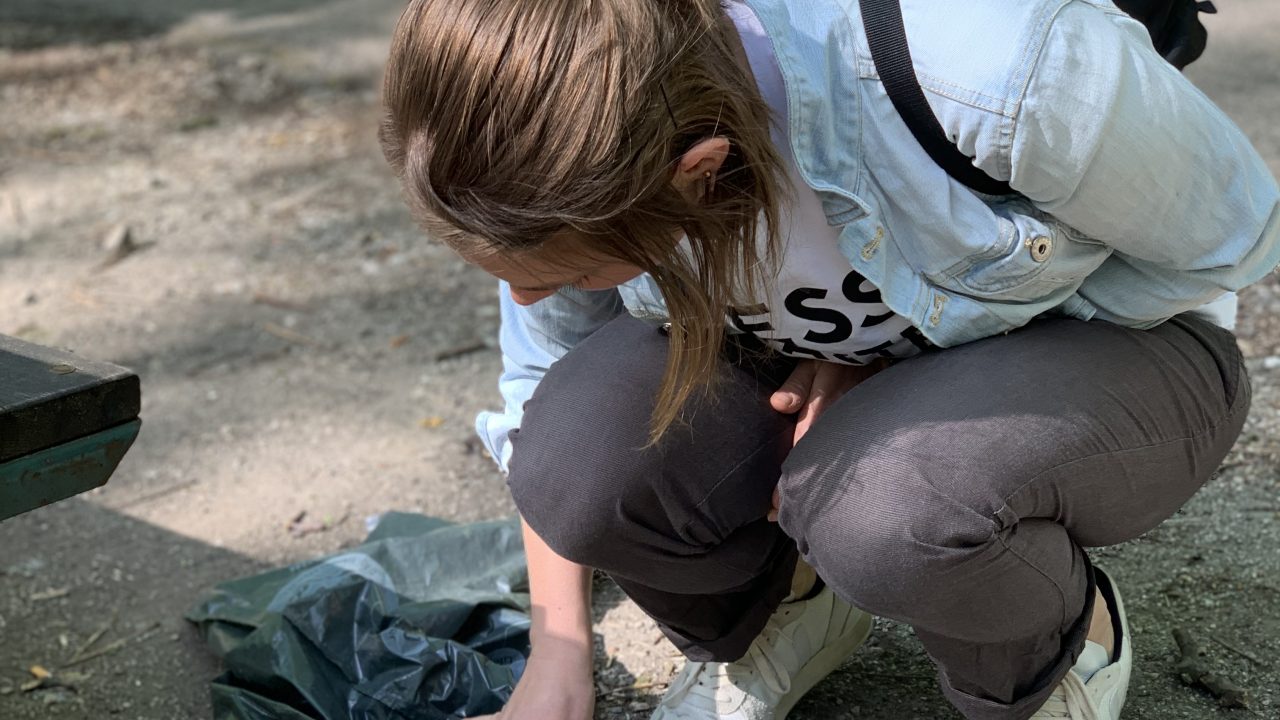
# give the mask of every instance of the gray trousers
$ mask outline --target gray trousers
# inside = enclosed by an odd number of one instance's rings
[[[1036,711],[1082,650],[1094,599],[1092,569],[1083,548],[1118,544],[1147,532],[1179,509],[1212,474],[1240,434],[1251,394],[1234,336],[1201,320],[1183,316],[1148,331],[1064,319],[1040,321],[1016,332],[898,362],[861,384],[832,406],[793,450],[789,445],[793,420],[770,409],[767,398],[792,367],[785,358],[759,356],[735,345],[716,385],[686,406],[686,423],[674,427],[658,446],[646,448],[649,418],[665,362],[667,341],[656,329],[625,316],[605,326],[553,366],[528,404],[522,428],[512,434],[511,491],[524,520],[562,557],[606,571],[692,660],[739,659],[786,593],[799,554],[841,598],[869,612],[911,624],[938,668],[944,694],[968,719],[1023,720]],[[775,485],[781,496],[779,523],[765,520]]]

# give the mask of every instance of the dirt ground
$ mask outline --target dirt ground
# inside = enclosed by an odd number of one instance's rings
[[[103,489],[0,524],[0,720],[45,718],[175,720],[209,717],[208,682],[219,670],[181,614],[213,583],[358,543],[370,515],[397,508],[466,521],[512,514],[502,479],[472,439],[472,416],[496,402],[496,297],[491,283],[423,238],[410,221],[375,145],[376,83],[399,0],[117,0],[4,0],[0,5],[0,332],[133,367],[143,377],[145,429],[112,481]],[[1244,295],[1241,336],[1253,368],[1256,398],[1248,430],[1221,473],[1181,514],[1140,540],[1096,555],[1120,580],[1133,616],[1137,661],[1127,719],[1280,718],[1280,338],[1280,284],[1273,278]],[[1236,119],[1280,172],[1280,5],[1269,0],[1226,0],[1212,22],[1213,45],[1191,76]],[[942,701],[920,647],[907,629],[883,622],[871,643],[806,699],[793,718],[905,720],[959,717]],[[600,585],[600,718],[644,718],[678,662],[675,653],[615,587]],[[1187,628],[1204,639],[1212,664],[1251,692],[1254,711],[1222,711],[1204,693],[1182,686],[1174,675],[1173,628]],[[74,667],[75,690],[20,691],[30,665],[57,666],[113,618],[102,644],[125,638],[122,649]],[[123,226],[138,249],[112,265],[104,241]],[[289,521],[303,511],[316,533],[289,532]]]

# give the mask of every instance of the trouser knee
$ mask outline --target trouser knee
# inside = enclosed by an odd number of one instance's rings
[[[774,534],[746,529],[764,518],[789,444],[793,421],[769,408],[768,397],[775,383],[733,363],[725,363],[713,391],[696,393],[685,407],[684,417],[655,444],[649,442],[651,416],[666,367],[667,339],[654,329],[627,317],[603,327],[553,366],[526,407],[521,429],[513,433],[509,483],[516,504],[529,526],[561,556],[614,573],[617,568],[636,571],[638,563],[667,564],[674,578],[681,562],[705,556],[731,538]],[[743,558],[726,557],[726,576],[752,571]],[[751,540],[741,540],[745,555],[760,563],[758,550],[747,552]]]
[[[665,370],[668,340],[654,328],[626,315],[604,326],[551,367],[526,407],[520,429],[511,434],[513,451],[508,482],[514,501],[528,525],[557,553],[575,562],[607,570],[633,561],[642,544],[658,544],[672,551],[710,541],[697,514],[699,477],[681,478],[682,465],[695,468],[700,464],[689,447],[693,430],[687,427],[673,429],[658,446],[650,443],[650,420]]]
[[[665,361],[666,341],[656,330],[627,316],[611,322],[551,367],[526,407],[520,429],[511,434],[512,454],[508,484],[516,505],[526,523],[559,555],[583,564],[601,567],[600,551],[615,547],[622,512],[648,513],[639,495],[655,470],[653,452],[645,446],[652,399],[660,384]]]
[[[1068,586],[1063,578],[1084,578],[1081,568],[1088,562],[1060,524],[1044,519],[1020,519],[1007,513],[989,513],[959,504],[920,481],[921,467],[882,446],[833,481],[810,477],[798,481],[784,474],[781,519],[784,530],[796,540],[802,555],[843,599],[870,612],[978,643],[1045,633],[1045,628],[1071,624],[1083,602],[1079,584]],[[832,481],[843,488],[840,493],[831,493]]]

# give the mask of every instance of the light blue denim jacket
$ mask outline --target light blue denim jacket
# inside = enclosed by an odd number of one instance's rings
[[[1104,320],[1144,329],[1252,284],[1280,264],[1280,188],[1257,153],[1234,123],[1152,48],[1146,29],[1103,0],[968,0],[961,2],[902,1],[917,77],[947,134],[989,175],[1009,182],[1022,198],[982,197],[952,179],[926,155],[893,108],[879,80],[867,46],[856,0],[747,0],[770,36],[787,87],[791,143],[804,179],[817,192],[851,266],[880,288],[884,302],[940,347],[952,346],[1011,330],[1045,314]],[[503,411],[478,417],[479,435],[504,468],[510,455],[506,433],[518,426],[522,407],[551,363],[620,311],[655,320],[666,314],[653,280],[643,276],[613,291],[565,291],[526,309],[515,305],[502,287]]]

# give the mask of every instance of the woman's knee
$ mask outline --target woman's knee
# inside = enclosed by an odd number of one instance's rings
[[[616,517],[617,499],[612,490],[619,480],[594,473],[585,473],[567,477],[561,474],[539,472],[535,469],[526,473],[514,466],[507,482],[515,504],[524,522],[557,554],[576,563],[597,567],[605,567],[600,554],[618,532]]]
[[[889,445],[866,449],[857,461],[841,467],[828,465],[819,472],[798,472],[790,465],[780,484],[781,513],[779,520],[785,532],[796,540],[802,555],[841,596],[863,607],[892,616],[890,609],[905,601],[941,594],[965,564],[981,560],[997,541],[999,523],[991,516],[961,504],[936,490],[921,475],[921,466]]]
[[[576,562],[608,535],[619,497],[651,472],[654,459],[646,449],[648,421],[665,362],[666,342],[653,328],[625,315],[603,327],[550,367],[525,408],[520,428],[511,434],[512,454],[508,484],[517,507],[527,524],[558,553]]]
[[[1042,631],[1046,616],[1055,623],[1073,620],[1080,600],[1065,583],[1083,557],[1062,526],[1049,520],[1021,520],[1002,506],[994,510],[962,503],[935,488],[927,475],[945,468],[883,445],[835,478],[785,476],[781,488],[781,526],[796,541],[803,556],[840,597],[868,611],[927,628],[945,627],[974,641],[1027,636]],[[1009,615],[1007,605],[1016,598],[1033,598],[1038,611]],[[979,483],[985,480],[960,467],[948,467],[954,481]]]
[[[956,577],[962,575],[964,567],[988,555],[998,541],[989,527],[979,530],[948,528],[937,523],[940,518],[914,509],[903,516],[860,518],[853,522],[833,516],[825,516],[810,526],[810,538],[802,547],[802,555],[842,597],[860,606],[890,616],[905,602],[923,602],[927,599],[942,600]]]
[[[613,442],[603,425],[622,420],[596,414],[592,419],[596,427],[588,428],[579,418],[575,424],[560,426],[550,439],[531,429],[522,440],[514,442],[508,485],[516,506],[526,523],[558,554],[582,564],[601,566],[594,554],[614,539],[620,530],[620,515],[636,511],[638,495],[647,491],[654,476],[655,460],[649,452]]]
[[[713,547],[740,527],[764,517],[790,434],[791,420],[773,411],[768,404],[769,387],[748,371],[729,365],[714,394],[696,395],[686,408],[686,421],[670,429],[656,445],[649,442],[651,415],[665,369],[666,338],[636,320],[612,322],[553,366],[526,407],[520,430],[513,431],[509,484],[517,506],[533,530],[565,557],[601,568],[600,553],[628,553],[627,543],[646,543],[676,551]]]

